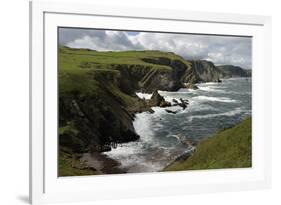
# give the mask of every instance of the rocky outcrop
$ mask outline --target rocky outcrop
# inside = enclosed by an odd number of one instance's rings
[[[150,99],[148,101],[147,99],[147,104],[152,107],[158,106],[161,107],[170,107],[171,105],[171,103],[166,101],[165,101],[164,97],[159,94],[157,90],[155,90],[152,95]]]
[[[228,65],[220,65],[222,66],[217,66],[217,67],[220,71],[220,77],[223,78],[241,77],[251,77],[251,70],[244,69],[238,66]]]
[[[136,140],[140,137],[135,131],[132,123],[133,119],[133,115],[126,110],[123,103],[117,99],[112,93],[108,92],[106,96],[82,96],[78,95],[60,96],[59,102],[60,116],[59,124],[60,128],[60,136],[59,141],[60,145],[71,149],[71,151],[77,153],[89,151],[106,151],[110,150],[109,144],[112,142],[121,143]]]
[[[183,110],[187,108],[187,105],[189,105],[189,101],[185,99],[180,98],[179,101],[175,99],[173,99],[173,104],[174,102],[173,106],[179,106],[183,108]]]
[[[205,82],[214,82],[219,80],[220,78],[220,71],[212,62],[204,60],[197,60],[195,61],[191,61],[192,63],[192,67],[194,71],[194,75],[196,76],[196,83]]]
[[[186,72],[190,69],[189,64],[183,60],[175,59],[171,59],[164,57],[161,57],[157,58],[143,58],[142,60],[145,62],[157,65],[144,76],[140,82],[140,86],[142,91],[145,92],[153,92],[155,89],[158,90],[176,91],[181,88],[183,87],[183,82],[184,80],[182,78]],[[161,66],[165,66],[166,67],[161,67]]]
[[[165,101],[164,97],[159,94],[157,90],[155,91],[154,91],[150,100],[149,101],[150,106],[161,106],[159,105],[163,102],[165,102]]]

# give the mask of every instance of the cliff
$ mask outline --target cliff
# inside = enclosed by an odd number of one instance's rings
[[[222,66],[217,66],[217,67],[220,71],[220,77],[223,78],[242,77],[251,77],[251,70],[247,69],[244,69],[238,66],[228,65],[220,65]]]
[[[151,111],[150,106],[145,100],[141,99],[136,96],[136,91],[151,92],[158,90],[162,90],[175,91],[184,86],[183,83],[193,79],[191,63],[172,53],[167,53],[156,51],[150,51],[106,52],[99,52],[86,49],[76,49],[61,47],[59,49],[59,140],[60,148],[69,153],[96,152],[106,151],[111,149],[111,143],[122,143],[137,140],[139,137],[135,131],[132,123],[136,112]]]
[[[196,81],[199,82],[206,82],[217,81],[220,79],[221,75],[221,70],[216,67],[212,62],[204,60],[197,60],[195,61],[191,61],[192,63],[192,67],[194,71],[194,73],[196,77]]]

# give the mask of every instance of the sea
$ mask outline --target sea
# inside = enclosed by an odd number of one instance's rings
[[[187,89],[181,89],[177,92],[159,91],[159,94],[163,96],[165,100],[173,103],[173,99],[179,100],[180,99],[188,100],[189,104],[185,110],[181,106],[176,106],[165,108],[153,107],[154,113],[145,112],[137,114],[133,124],[136,131],[141,138],[137,141],[121,144],[111,151],[104,154],[120,163],[119,167],[129,173],[148,172],[153,172],[160,171],[177,158],[189,152],[193,151],[196,144],[219,131],[233,126],[240,122],[248,116],[251,116],[252,108],[252,82],[251,78],[232,78],[230,79],[223,79],[221,83],[212,82],[196,84],[199,89],[195,90]],[[150,99],[152,94],[146,93],[136,93],[141,98]],[[167,113],[166,109],[174,112]]]

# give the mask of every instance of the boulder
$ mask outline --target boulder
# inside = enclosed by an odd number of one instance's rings
[[[180,103],[175,99],[172,99],[172,101],[176,104]]]
[[[176,114],[178,111],[174,111],[167,109],[164,110],[168,113]]]
[[[172,100],[174,104],[172,105],[175,106],[179,106],[183,108],[184,109],[186,109],[188,104],[189,104],[189,101],[186,99],[184,99],[180,98],[179,101],[175,99]]]
[[[171,103],[166,101],[161,101],[160,105],[158,106],[163,107],[170,107],[171,105]]]
[[[150,105],[153,106],[160,106],[161,102],[165,102],[165,101],[164,97],[159,94],[157,90],[155,91],[154,91],[150,100]]]
[[[165,101],[164,97],[159,94],[157,90],[153,92],[152,96],[147,102],[148,105],[152,107],[154,106],[165,107],[170,107],[171,105],[171,103],[166,101]]]

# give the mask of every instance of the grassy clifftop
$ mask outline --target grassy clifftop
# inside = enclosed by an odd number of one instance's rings
[[[74,75],[79,81],[90,75],[106,75],[109,80],[116,79],[121,76],[123,80],[118,82],[122,91],[131,94],[136,90],[144,89],[144,91],[151,92],[155,89],[172,90],[176,90],[182,87],[182,83],[192,80],[196,81],[192,68],[192,63],[173,53],[157,51],[135,51],[103,52],[86,49],[76,49],[64,47],[59,47],[59,61],[60,75],[62,78],[62,88],[69,88],[69,83],[65,81],[70,79],[65,75]],[[79,86],[88,91],[90,86],[85,86],[81,84]],[[126,86],[127,83],[131,86]]]
[[[69,69],[74,68],[80,67],[81,65],[85,67],[92,68],[103,69],[101,68],[108,69],[108,65],[117,64],[139,65],[152,66],[163,69],[172,69],[166,65],[166,66],[162,63],[164,65],[159,64],[146,62],[146,61],[142,59],[148,58],[153,59],[166,58],[172,60],[179,60],[184,62],[187,66],[191,66],[190,62],[183,59],[182,57],[170,52],[165,52],[149,50],[145,51],[118,51],[120,52],[108,51],[105,52],[86,49],[79,49],[64,47],[60,47],[59,52],[61,56],[61,65],[65,65],[65,62]],[[67,59],[70,54],[72,56],[72,60]]]
[[[177,161],[173,163],[164,169],[164,171],[194,170],[205,169],[232,168],[251,167],[251,159],[252,149],[251,145],[252,140],[251,129],[251,118],[249,118],[232,128],[227,129],[218,133],[203,141],[197,146],[197,149],[193,155],[189,158],[185,160],[181,161]]]
[[[64,47],[59,47],[59,115],[60,175],[83,174],[93,173],[95,171],[86,169],[80,170],[78,161],[74,156],[87,152],[98,152],[107,151],[111,148],[106,146],[112,142],[122,143],[136,140],[140,137],[135,131],[133,125],[134,113],[143,111],[150,108],[144,101],[136,96],[135,92],[138,91],[150,92],[158,89],[165,90],[176,90],[183,86],[182,76],[192,76],[190,63],[179,56],[171,53],[156,51],[136,51],[114,52],[100,52],[87,49],[76,49]],[[72,167],[68,164],[74,164]]]
[[[177,90],[183,86],[183,77],[189,79],[189,76],[193,76],[191,70],[191,63],[185,60],[181,57],[172,53],[156,51],[135,51],[113,52],[102,52],[86,49],[76,49],[64,47],[59,47],[59,140],[60,146],[65,151],[76,153],[87,152],[93,150],[98,150],[103,151],[109,149],[102,146],[112,142],[126,142],[136,140],[140,137],[135,132],[133,125],[134,112],[138,112],[148,109],[143,100],[138,98],[134,92],[138,91],[151,92],[158,89],[165,90]]]

